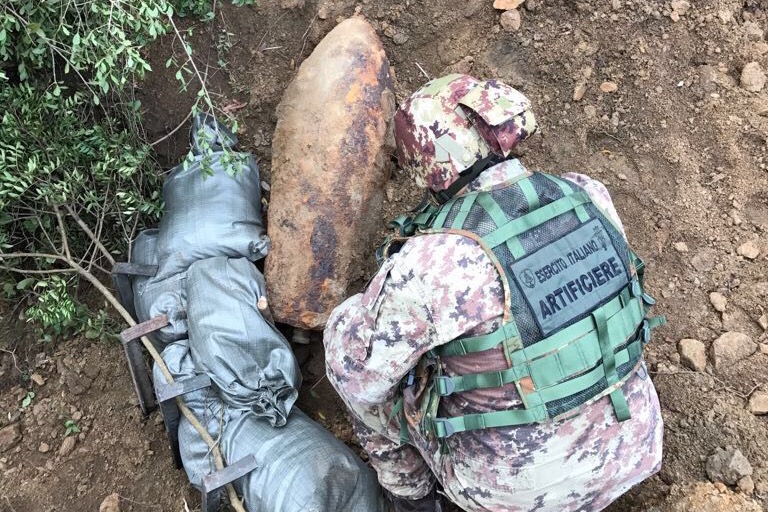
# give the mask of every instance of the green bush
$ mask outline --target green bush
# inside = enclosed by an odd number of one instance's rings
[[[68,74],[74,74],[91,89],[93,102],[99,104],[103,95],[113,88],[122,89],[134,75],[140,77],[150,68],[139,51],[147,42],[166,32],[165,21],[173,10],[166,0],[113,1],[103,0],[80,1],[52,0],[4,0],[0,6],[0,60],[12,66],[21,81],[36,77],[47,82],[52,79],[53,90],[65,80]]]
[[[205,20],[209,20],[213,18],[214,14],[212,10],[212,4],[211,0],[174,0],[174,6],[178,15],[181,16],[193,16]],[[238,6],[251,5],[255,3],[255,0],[232,0],[233,4]]]
[[[150,147],[141,141],[129,124],[137,119],[126,107],[112,110],[112,117],[96,117],[87,94],[62,87],[59,95],[22,83],[0,88],[0,103],[4,110],[0,124],[0,237],[5,249],[24,252],[37,252],[50,249],[50,244],[42,232],[55,226],[50,205],[72,205],[82,212],[80,216],[96,225],[103,216],[103,240],[113,254],[122,254],[126,227],[136,222],[135,215],[146,214],[148,222],[156,220],[161,208],[160,196],[161,182],[151,158]]]
[[[156,221],[161,211],[161,181],[148,144],[141,139],[139,103],[134,100],[132,86],[151,68],[142,55],[142,49],[157,36],[166,33],[172,9],[167,0],[89,0],[73,2],[66,0],[5,0],[0,3],[0,255],[14,253],[61,254],[65,246],[75,260],[91,271],[109,270],[109,260],[79,225],[84,224],[95,233],[109,254],[124,258],[128,239],[142,226]],[[61,279],[62,274],[45,275],[38,272],[62,271],[62,261],[50,258],[2,258],[2,267],[17,270],[4,278],[4,294],[23,293],[31,304],[25,316],[45,329],[47,335],[69,335],[91,328],[84,310],[72,297],[78,279]],[[16,286],[29,282],[29,276],[35,276],[35,286]]]
[[[82,332],[93,339],[105,325],[103,314],[91,318],[73,298],[78,278],[61,279],[68,264],[64,259],[44,255],[66,255],[87,271],[108,273],[112,259],[127,259],[127,242],[144,226],[156,223],[162,210],[161,179],[152,157],[151,147],[141,138],[140,106],[133,96],[133,85],[151,69],[142,51],[155,38],[172,30],[184,50],[180,66],[172,57],[166,65],[177,65],[182,88],[194,81],[199,87],[195,109],[216,110],[192,59],[192,50],[171,19],[174,12],[206,19],[213,18],[211,0],[0,0],[0,269],[6,270],[2,290],[6,298],[23,293],[30,304],[25,316],[46,330],[44,339]],[[254,0],[231,0],[236,5],[252,4]]]

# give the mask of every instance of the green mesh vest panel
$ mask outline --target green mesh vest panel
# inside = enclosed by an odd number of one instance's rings
[[[642,262],[634,256],[620,232],[577,185],[541,172],[520,178],[510,186],[487,192],[475,192],[453,199],[438,209],[421,213],[419,225],[431,232],[447,230],[469,232],[479,237],[501,266],[510,292],[510,320],[494,332],[480,336],[456,339],[434,350],[436,357],[461,355],[502,346],[510,366],[508,370],[467,375],[434,377],[433,393],[440,396],[515,383],[525,406],[518,409],[454,417],[441,417],[436,406],[427,424],[438,437],[446,437],[456,432],[542,422],[576,413],[581,405],[606,395],[610,396],[618,420],[629,418],[629,410],[620,387],[642,358],[642,348],[650,337],[650,329],[664,319],[646,319],[647,308],[654,302],[642,289]]]

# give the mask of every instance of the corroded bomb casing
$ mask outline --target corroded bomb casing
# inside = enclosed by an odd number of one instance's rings
[[[313,52],[302,64],[296,76],[287,89],[277,110],[278,121],[273,139],[271,194],[268,216],[268,234],[273,242],[265,269],[270,304],[275,320],[303,329],[323,329],[331,310],[347,297],[350,282],[359,271],[361,257],[374,243],[373,236],[381,215],[384,185],[388,177],[393,144],[391,125],[395,102],[388,60],[373,27],[362,18],[354,17],[341,22],[319,43]]]

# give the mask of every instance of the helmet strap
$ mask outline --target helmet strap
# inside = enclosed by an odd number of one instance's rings
[[[487,156],[477,161],[470,167],[461,172],[458,179],[450,185],[447,189],[433,193],[435,200],[440,204],[444,204],[471,182],[475,180],[483,171],[505,160],[504,158],[492,153]]]

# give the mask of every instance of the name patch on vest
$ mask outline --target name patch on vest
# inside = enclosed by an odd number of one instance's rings
[[[628,282],[628,275],[621,258],[599,219],[593,219],[573,231],[512,264],[511,271],[525,297],[544,336],[548,335],[574,319],[582,316],[619,292]]]

